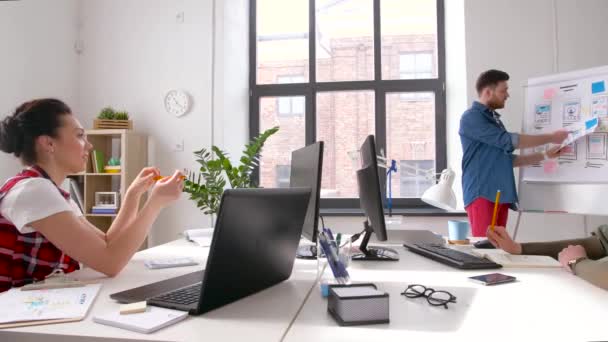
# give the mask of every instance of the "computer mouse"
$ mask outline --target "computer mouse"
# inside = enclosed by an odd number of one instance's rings
[[[478,241],[473,244],[474,247],[480,249],[495,249],[494,245],[492,245],[490,241],[486,239],[487,240],[482,240]]]

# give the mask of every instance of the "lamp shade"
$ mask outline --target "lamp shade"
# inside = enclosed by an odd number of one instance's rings
[[[456,210],[456,197],[452,188],[454,180],[455,174],[451,169],[444,169],[442,172],[438,183],[432,186],[425,191],[421,197],[422,201],[436,207],[446,210]]]

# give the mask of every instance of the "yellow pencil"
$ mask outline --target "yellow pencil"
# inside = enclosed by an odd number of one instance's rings
[[[493,231],[496,223],[498,208],[499,201],[500,199],[500,195],[501,191],[499,190],[497,190],[494,208],[490,229]]]

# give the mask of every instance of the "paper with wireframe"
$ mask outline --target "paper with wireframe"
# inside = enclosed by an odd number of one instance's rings
[[[14,288],[0,295],[0,324],[33,321],[38,321],[68,319],[76,318],[80,319],[84,318],[100,289],[101,284],[90,284],[83,287],[22,291],[18,288]]]
[[[560,146],[562,148],[569,145],[573,143],[577,140],[594,132],[597,128],[599,124],[599,120],[598,117],[593,117],[580,124],[572,125],[567,127],[569,132],[568,137],[564,140]]]

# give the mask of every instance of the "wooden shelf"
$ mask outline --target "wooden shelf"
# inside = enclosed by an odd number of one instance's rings
[[[103,155],[105,164],[111,157],[121,159],[121,169],[119,173],[95,172],[90,157],[85,171],[70,176],[76,179],[82,188],[84,217],[92,224],[103,231],[107,231],[117,214],[94,214],[90,212],[95,203],[95,192],[118,192],[122,200],[129,186],[142,169],[147,165],[147,138],[131,130],[121,129],[95,129],[86,131],[86,135],[94,150],[100,151]]]

